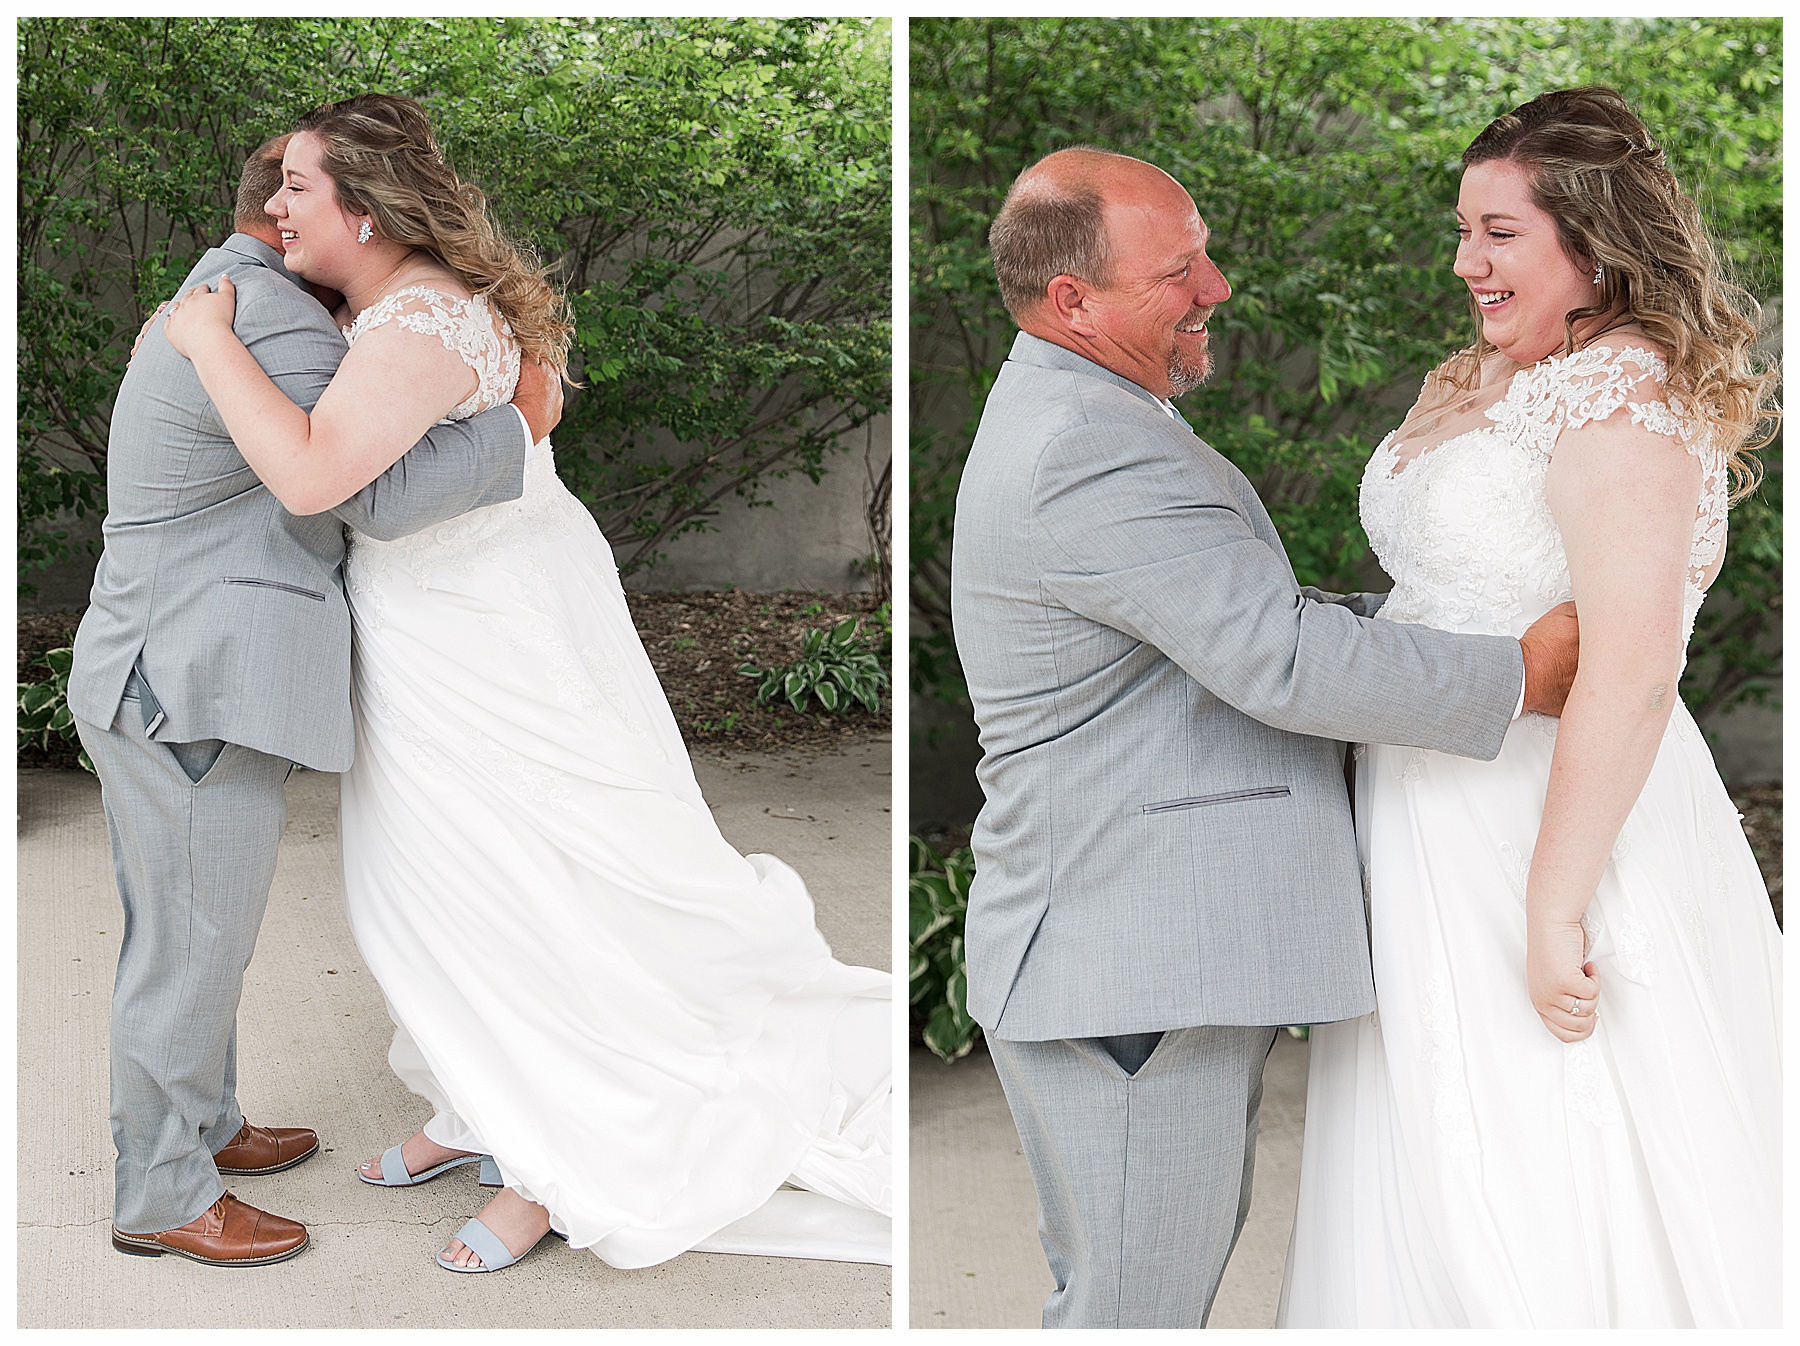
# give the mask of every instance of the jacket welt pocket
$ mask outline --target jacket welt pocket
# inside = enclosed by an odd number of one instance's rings
[[[1201,796],[1162,801],[1142,806],[1142,812],[1146,815],[1185,810],[1219,804],[1269,798],[1289,797],[1292,793],[1289,787],[1279,786],[1237,790]]]
[[[224,577],[223,582],[228,585],[240,585],[274,589],[323,603],[327,596],[321,592],[282,582],[254,577]]]

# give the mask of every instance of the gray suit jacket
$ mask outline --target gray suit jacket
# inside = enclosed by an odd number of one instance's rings
[[[528,436],[518,413],[509,406],[435,429],[378,480],[330,513],[293,517],[261,483],[237,450],[188,360],[170,346],[159,317],[128,369],[115,402],[109,441],[104,549],[77,638],[68,699],[74,715],[102,728],[112,724],[129,672],[138,665],[164,715],[151,737],[168,742],[223,739],[323,770],[341,771],[351,765],[350,625],[341,576],[346,524],[374,537],[399,537],[482,506],[520,497]],[[182,285],[186,289],[229,273],[238,291],[234,331],[281,390],[309,412],[333,376],[347,346],[330,317],[289,273],[273,248],[236,233],[202,258]]]
[[[977,772],[987,798],[972,838],[977,864],[965,930],[971,1014],[994,1036],[1022,1041],[1195,1027],[1324,1022],[1366,1013],[1374,1004],[1359,870],[1338,740],[1408,744],[1484,759],[1497,755],[1519,694],[1524,669],[1517,641],[1369,620],[1380,598],[1338,598],[1299,588],[1271,520],[1246,478],[1141,387],[1061,347],[1021,333],[988,398],[958,493],[952,573],[955,634],[985,752]]]

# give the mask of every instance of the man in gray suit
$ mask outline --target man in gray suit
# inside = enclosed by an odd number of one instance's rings
[[[560,385],[530,361],[515,404],[435,429],[383,476],[330,513],[295,518],[261,484],[233,445],[190,364],[167,343],[160,316],[148,327],[115,399],[108,454],[109,511],[91,601],[77,635],[68,701],[100,778],[124,920],[111,1019],[111,1126],[116,1149],[114,1247],[137,1255],[179,1254],[210,1265],[265,1265],[296,1255],[308,1241],[303,1224],[250,1207],[225,1190],[220,1176],[274,1173],[308,1159],[319,1147],[312,1130],[248,1125],[236,1101],[236,1011],[273,875],[286,812],[283,786],[292,762],[335,773],[351,765],[350,626],[341,573],[346,527],[389,539],[522,494],[526,453],[560,418]],[[281,390],[310,411],[347,349],[331,317],[282,263],[279,231],[262,207],[281,182],[281,142],[270,142],[245,164],[233,236],[199,261],[181,290],[230,274],[237,289],[236,332]]]
[[[983,1025],[1038,1188],[1042,1241],[1057,1285],[1044,1310],[1044,1326],[1202,1326],[1248,1209],[1263,1064],[1280,1025],[1350,1019],[1374,1007],[1362,891],[1339,740],[1405,744],[1491,760],[1519,709],[1558,713],[1575,669],[1574,617],[1567,605],[1517,641],[1371,620],[1382,596],[1336,597],[1298,586],[1270,518],[1244,475],[1192,433],[1170,402],[1210,372],[1206,319],[1231,289],[1206,253],[1207,229],[1185,189],[1149,163],[1080,148],[1048,156],[1017,179],[989,235],[1003,299],[1022,330],[988,398],[958,494],[952,578],[955,633],[985,751],[978,773],[987,798],[972,839],[977,862],[966,927],[970,1013]]]

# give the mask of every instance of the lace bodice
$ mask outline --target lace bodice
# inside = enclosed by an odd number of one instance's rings
[[[462,420],[512,399],[520,368],[519,349],[504,318],[491,310],[484,295],[466,299],[449,296],[426,285],[413,285],[397,291],[363,310],[343,332],[348,344],[353,345],[361,336],[391,321],[410,331],[437,336],[447,349],[460,356],[478,376],[476,391],[443,419]]]
[[[1724,544],[1729,480],[1726,454],[1714,445],[1708,426],[1659,391],[1668,374],[1662,358],[1641,347],[1595,345],[1518,370],[1472,426],[1436,438],[1401,440],[1403,426],[1380,442],[1361,482],[1361,518],[1378,559],[1395,583],[1380,616],[1455,631],[1518,636],[1550,607],[1573,597],[1561,536],[1545,500],[1545,474],[1561,433],[1625,412],[1644,433],[1675,439],[1701,462],[1702,492],[1693,531],[1684,608],[1684,636],[1690,636],[1704,594],[1703,585]]]

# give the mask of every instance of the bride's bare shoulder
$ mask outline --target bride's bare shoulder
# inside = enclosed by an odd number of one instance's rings
[[[1585,351],[1606,353],[1602,358],[1608,359],[1621,358],[1630,363],[1667,367],[1669,355],[1665,347],[1654,339],[1638,324],[1634,322],[1614,327],[1598,335],[1581,349]]]
[[[449,299],[467,301],[473,298],[473,291],[454,273],[442,267],[433,267],[407,279],[406,288],[428,290]]]

